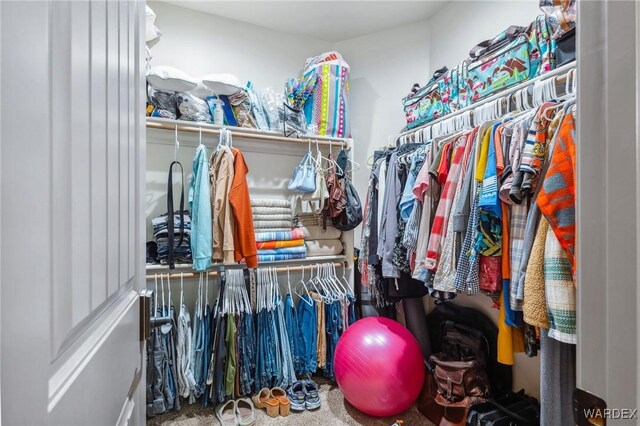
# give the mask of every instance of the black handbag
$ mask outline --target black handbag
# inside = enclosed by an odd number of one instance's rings
[[[467,426],[539,426],[540,422],[540,410],[538,402],[536,399],[525,394],[524,389],[516,393],[511,393],[505,397],[498,400],[490,400],[470,406],[467,417]]]
[[[349,231],[357,227],[363,221],[363,211],[361,202],[357,192],[351,181],[350,177],[346,176],[344,180],[344,190],[346,199],[346,203],[344,208],[340,214],[332,220],[334,227],[342,231]]]
[[[559,67],[575,60],[576,58],[576,29],[574,28],[564,34],[556,40],[555,59],[555,66]]]

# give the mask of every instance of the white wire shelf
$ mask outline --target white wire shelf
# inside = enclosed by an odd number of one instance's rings
[[[278,132],[267,130],[254,129],[229,126],[221,126],[205,123],[181,120],[177,120],[154,117],[146,117],[146,128],[151,129],[170,131],[186,132],[198,134],[219,135],[223,128],[229,130],[233,137],[251,139],[255,140],[307,145],[307,144],[327,146],[343,147],[350,150],[352,143],[352,139],[322,136],[287,137]]]
[[[280,261],[260,262],[258,267],[282,267],[282,271],[286,271],[286,267],[290,265],[290,270],[294,271],[298,270],[302,267],[311,266],[315,264],[327,263],[330,262],[343,265],[347,260],[346,255],[335,255],[331,256],[319,256],[309,257],[302,259],[296,259]],[[168,265],[146,264],[147,279],[152,279],[157,274],[199,274],[192,269],[192,264],[176,264],[173,270],[169,269]],[[204,272],[216,272],[231,269],[247,269],[246,264],[241,263],[239,264],[214,264]]]

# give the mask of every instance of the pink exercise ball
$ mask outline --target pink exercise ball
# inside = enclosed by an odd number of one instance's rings
[[[335,378],[346,399],[356,408],[364,413],[378,417],[388,417],[396,415],[408,409],[418,397],[424,383],[425,367],[421,351],[417,341],[407,329],[397,322],[381,317],[368,317],[358,321],[348,328],[340,338],[335,351],[334,366]]]

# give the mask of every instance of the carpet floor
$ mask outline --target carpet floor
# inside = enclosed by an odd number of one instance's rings
[[[318,426],[322,425],[341,426],[345,425],[390,426],[398,419],[403,420],[405,426],[433,426],[414,406],[402,414],[389,418],[378,418],[369,416],[360,412],[347,402],[338,387],[333,383],[323,378],[314,378],[320,387],[321,408],[315,411],[293,412],[287,417],[269,418],[264,410],[256,410],[256,426],[297,426],[301,425],[308,426]],[[166,414],[147,420],[147,426],[166,426],[170,425],[181,426],[214,426],[219,425],[213,406],[203,408],[198,404],[184,404],[180,412],[172,411]]]

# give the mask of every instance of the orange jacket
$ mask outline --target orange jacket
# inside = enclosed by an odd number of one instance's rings
[[[244,258],[248,268],[255,268],[258,266],[256,245],[251,205],[248,186],[246,176],[249,171],[242,153],[237,149],[233,147],[232,151],[234,158],[234,176],[231,189],[229,193],[229,201],[231,205],[235,219],[234,246],[234,257],[236,262],[240,261]]]

